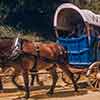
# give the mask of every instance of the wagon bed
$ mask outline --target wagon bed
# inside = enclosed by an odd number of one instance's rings
[[[54,26],[57,39],[57,43],[61,45],[65,48],[67,52],[67,56],[66,61],[68,61],[68,62],[71,67],[69,68],[71,72],[76,74],[76,73],[80,74],[85,73],[85,76],[88,77],[89,81],[88,81],[91,87],[95,88],[100,91],[100,48],[97,48],[98,40],[100,40],[100,15],[97,15],[91,11],[86,9],[80,9],[76,6],[70,3],[65,3],[61,5],[57,8],[57,9],[55,13],[54,20]],[[89,26],[91,25],[96,28],[95,29],[99,31],[97,36],[96,32],[90,32],[89,30]],[[77,27],[77,33],[75,29],[74,34],[73,33],[72,35],[74,27],[76,29]],[[83,30],[87,29],[87,32]],[[99,59],[97,59],[98,57]]]

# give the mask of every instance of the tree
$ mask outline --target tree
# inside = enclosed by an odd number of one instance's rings
[[[57,7],[63,3],[72,2],[76,4],[81,6],[81,8],[86,8],[98,11],[100,11],[99,9],[100,7],[100,3],[99,3],[100,1],[98,0],[97,4],[96,2],[97,0],[93,4],[93,0],[92,1],[90,6],[90,2],[88,5],[86,5],[87,1],[91,2],[90,1],[92,0],[14,0],[12,1],[14,2],[10,2],[13,0],[4,0],[0,0],[0,21],[19,30],[26,30],[26,31],[30,29],[32,31],[39,31],[37,30],[44,31],[51,31],[53,26],[52,23],[53,25],[53,19],[54,13]]]
[[[12,26],[18,29],[22,29],[26,30],[30,29],[31,30],[36,31],[40,29],[41,30],[47,30],[45,29],[49,30],[52,25],[50,25],[54,22],[52,22],[53,18],[53,14],[54,14],[56,8],[62,3],[70,1],[71,0],[38,0],[40,1],[36,0],[13,0],[13,2],[10,1],[12,0],[0,0],[0,20],[4,23],[8,25]],[[47,28],[48,27],[50,28]]]

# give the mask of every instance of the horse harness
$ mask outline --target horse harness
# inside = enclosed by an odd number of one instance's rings
[[[66,58],[66,50],[65,52],[64,48],[61,47],[60,49],[60,47],[58,48],[60,52],[59,51],[59,55],[55,58],[57,59],[53,58],[55,59],[48,58],[50,57],[41,56],[40,51],[41,53],[40,48],[39,46],[36,46],[36,55],[34,55],[36,60],[43,59],[41,60],[48,63],[59,64],[63,64]]]
[[[15,60],[17,59],[20,54],[21,49],[21,45],[22,45],[20,40],[18,36],[15,40],[12,41],[14,42],[10,48],[9,46],[10,49],[9,50],[5,52],[2,50],[4,52],[0,52],[2,55],[0,57],[0,64],[3,66],[7,64],[9,62],[10,63]]]

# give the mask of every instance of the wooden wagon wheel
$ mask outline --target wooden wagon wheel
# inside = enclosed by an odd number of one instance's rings
[[[88,83],[90,86],[91,87],[94,89],[99,90],[100,92],[100,61],[96,61],[98,62],[94,62],[89,68],[89,71],[87,72],[88,76]]]

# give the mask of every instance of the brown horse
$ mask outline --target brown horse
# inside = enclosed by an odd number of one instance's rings
[[[36,64],[35,65],[37,66],[33,66],[32,70],[33,69],[34,71],[34,67],[38,70],[51,68],[54,70],[52,70],[53,72],[52,76],[53,78],[53,83],[51,87],[49,92],[47,93],[51,95],[52,95],[54,91],[54,87],[55,88],[58,77],[55,69],[56,67],[54,66],[59,66],[69,77],[71,79],[75,89],[75,91],[77,91],[77,87],[76,82],[78,80],[74,79],[74,74],[71,70],[72,65],[69,65],[67,61],[68,61],[67,58],[67,53],[63,47],[57,44],[53,43],[46,43],[34,42],[33,45],[34,50],[33,51],[33,55],[37,56],[35,58],[36,63],[35,61]],[[33,79],[35,78],[32,78],[31,84],[32,86]],[[31,76],[34,77],[34,76],[35,75]]]
[[[3,70],[7,69],[8,68],[13,66],[15,70],[15,72],[12,77],[12,79],[13,83],[19,87],[20,89],[20,86],[16,83],[15,78],[19,73],[21,73],[23,77],[25,86],[25,90],[26,92],[25,97],[28,98],[29,96],[29,80],[28,75],[30,74],[28,74],[32,68],[32,67],[34,63],[34,55],[32,54],[33,52],[33,46],[32,41],[31,41],[24,39],[14,38],[2,37],[4,38],[0,38],[0,64]],[[4,88],[2,86],[2,82],[0,77],[0,89]]]
[[[67,55],[65,49],[61,46],[57,44],[53,43],[47,43],[34,42],[34,43],[31,41],[23,39],[18,40],[18,38],[14,39],[10,38],[1,38],[0,41],[0,62],[1,66],[3,66],[2,68],[4,68],[4,66],[8,66],[8,67],[14,65],[16,71],[14,71],[22,74],[24,81],[26,94],[25,95],[26,98],[29,98],[30,93],[29,90],[29,82],[28,73],[31,71],[29,70],[33,71],[38,70],[36,71],[43,69],[51,69],[51,73],[53,78],[53,83],[50,89],[49,94],[53,94],[54,89],[58,78],[56,71],[56,67],[58,64],[60,68],[69,76],[73,83],[75,88],[75,91],[77,91],[76,81],[74,79],[73,74],[69,69],[70,66],[67,61]],[[32,79],[33,77],[31,84],[32,85],[34,77],[34,73],[32,76]],[[17,50],[16,48],[17,46]],[[16,73],[15,74],[16,77]]]
[[[38,52],[37,53],[38,48],[34,48],[34,43],[33,45],[32,41],[27,40],[23,39],[21,39],[15,38],[17,39],[11,38],[0,38],[0,63],[2,67],[2,69],[5,69],[11,67],[9,66],[13,66],[15,70],[15,72],[13,76],[13,82],[17,85],[14,79],[18,73],[21,73],[23,77],[25,86],[25,90],[26,92],[25,97],[28,98],[30,93],[29,90],[29,83],[28,72],[29,74],[30,70],[35,71],[35,67],[37,64]],[[38,64],[42,66],[37,67],[40,69],[38,70],[43,69],[51,68],[51,70],[50,70],[53,77],[53,84],[50,90],[52,91],[52,88],[56,87],[55,86],[55,80],[57,80],[58,76],[57,78],[56,69],[56,65],[54,64],[59,59],[56,59],[65,53],[64,52],[63,48],[55,44],[48,44],[48,46],[46,45],[43,46],[47,46],[47,48],[45,52],[46,52],[48,53],[43,53],[43,55],[46,54],[45,56],[47,56],[47,59],[44,59],[44,63],[42,60],[39,60]],[[51,62],[45,63],[45,60],[48,60],[49,62],[48,58],[52,59],[50,60]],[[0,80],[0,85],[2,89],[2,84]],[[44,52],[45,48],[44,51],[42,48],[43,52]],[[54,63],[52,63],[53,60]],[[34,76],[31,77],[34,78]],[[54,51],[49,51],[52,50]],[[63,63],[63,58],[62,61]],[[35,51],[36,49],[36,53]],[[62,52],[63,54],[61,54]],[[32,82],[31,83],[32,85]]]
[[[28,46],[24,44],[29,43],[33,44],[32,43],[32,41],[25,40],[21,39],[19,41],[19,38],[13,39],[15,38],[0,38],[0,64],[2,67],[2,69],[5,69],[5,66],[8,68],[12,66],[15,67],[15,70],[18,70],[14,72],[20,73],[22,74],[24,81],[26,94],[25,95],[26,98],[30,97],[29,96],[29,82],[28,73],[31,69],[33,64],[33,60],[34,56],[28,52],[24,51],[24,46]],[[0,83],[1,87],[2,89],[2,84],[0,80],[1,85]],[[16,73],[15,74],[16,76]]]

